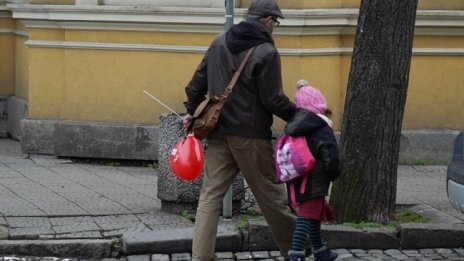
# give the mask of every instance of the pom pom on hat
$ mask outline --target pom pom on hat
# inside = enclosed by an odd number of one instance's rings
[[[299,86],[300,80],[297,84],[298,89],[295,95],[295,102],[298,107],[306,109],[314,113],[319,114],[324,114],[328,107],[327,102],[324,96],[321,91],[316,88],[311,86],[305,81],[306,83],[305,85]]]
[[[302,79],[300,80],[298,80],[296,84],[297,89],[298,89],[304,86],[309,86],[309,84],[306,80]]]

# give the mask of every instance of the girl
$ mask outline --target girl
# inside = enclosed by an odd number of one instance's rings
[[[298,204],[298,216],[293,236],[292,245],[289,255],[289,261],[305,261],[305,255],[304,246],[309,237],[315,261],[330,261],[334,260],[338,257],[337,253],[327,248],[321,238],[321,221],[333,220],[333,211],[331,207],[325,199],[328,194],[330,182],[336,179],[340,174],[339,165],[339,149],[332,128],[332,122],[329,118],[331,113],[328,109],[326,100],[322,93],[317,89],[311,86],[304,80],[297,81],[297,90],[295,96],[295,102],[298,108],[297,112],[293,119],[285,126],[284,132],[291,136],[306,136],[307,144],[316,160],[316,164],[311,173],[308,174],[306,182],[302,182],[302,178],[297,179],[293,182],[296,203]],[[307,185],[302,194],[300,188],[303,184]],[[291,192],[288,188],[289,198]]]

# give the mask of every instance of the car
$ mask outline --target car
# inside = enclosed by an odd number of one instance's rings
[[[452,207],[464,214],[464,152],[464,144],[463,131],[461,131],[455,139],[453,151],[452,158],[447,168],[447,189],[448,199]]]

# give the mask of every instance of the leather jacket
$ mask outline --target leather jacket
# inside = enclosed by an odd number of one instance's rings
[[[280,56],[273,43],[268,41],[257,44],[243,71],[221,113],[217,127],[213,133],[251,138],[271,139],[272,135],[271,128],[273,122],[273,114],[287,121],[293,116],[296,110],[295,104],[283,93],[282,84]],[[211,96],[223,94],[225,88],[229,83],[238,68],[248,49],[233,53],[228,49],[226,31],[216,36],[197,68],[191,80],[185,89],[188,99],[185,104],[188,113],[193,114],[199,103],[204,99],[207,94]]]

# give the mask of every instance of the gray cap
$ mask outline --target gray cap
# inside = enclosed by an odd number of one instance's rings
[[[249,6],[248,10],[248,14],[251,15],[256,15],[262,17],[272,16],[279,17],[283,19],[284,17],[276,1],[274,0],[252,0]]]

